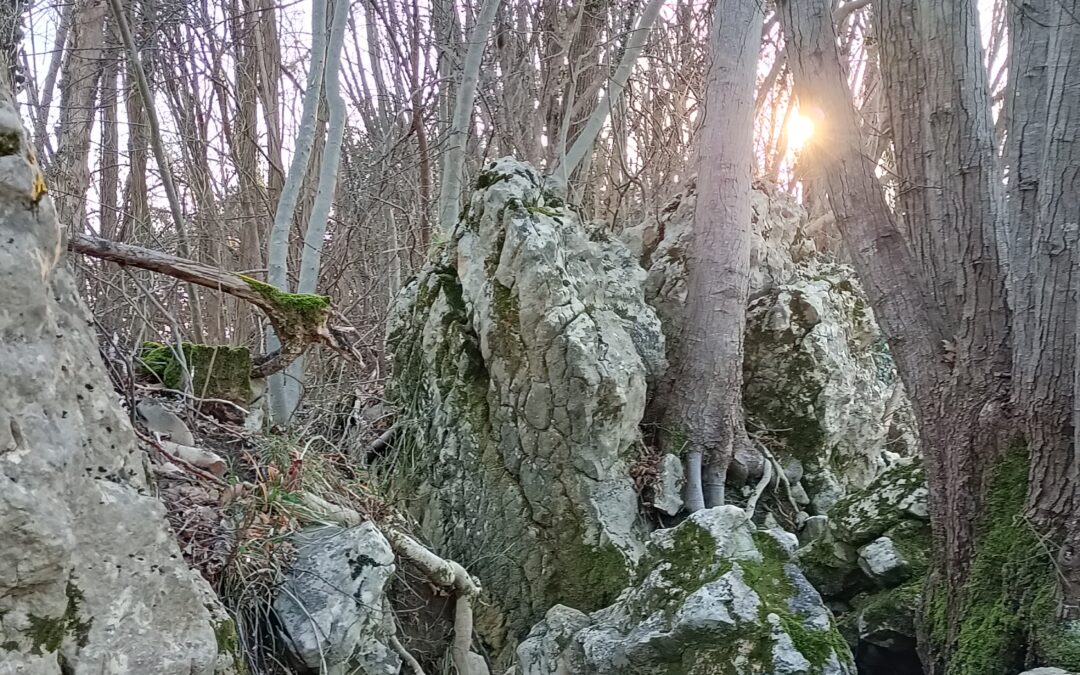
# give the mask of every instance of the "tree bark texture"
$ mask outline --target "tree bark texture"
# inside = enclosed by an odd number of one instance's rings
[[[915,406],[930,486],[935,560],[934,588],[943,589],[937,649],[926,664],[930,672],[969,673],[973,665],[957,636],[969,626],[978,592],[966,586],[974,560],[984,559],[982,517],[995,503],[988,484],[1008,445],[1018,438],[1029,456],[1027,515],[1052,547],[1061,544],[1056,573],[1064,615],[1074,614],[1080,582],[1077,516],[1073,389],[1076,372],[1075,240],[1078,227],[1078,159],[1072,138],[1080,124],[1080,69],[1077,62],[1078,24],[1062,3],[1028,2],[1013,7],[1008,139],[1009,200],[1006,204],[990,121],[990,104],[973,3],[966,1],[880,0],[881,69],[900,179],[895,221],[856,135],[857,123],[836,49],[836,37],[825,0],[789,0],[781,6],[800,105],[815,106],[826,126],[817,131],[817,154],[840,229]],[[1018,595],[1011,613],[1027,611]],[[1006,629],[1030,632],[1030,625]]]
[[[699,142],[698,189],[692,244],[688,248],[686,317],[681,338],[675,348],[675,373],[664,423],[679,451],[687,454],[689,475],[686,502],[690,511],[723,504],[725,474],[737,438],[743,433],[741,400],[743,341],[749,278],[751,210],[750,198],[753,163],[753,92],[763,16],[757,0],[724,0],[717,4],[712,30],[712,61],[707,84],[707,108]]]
[[[91,132],[95,116],[99,82],[105,47],[105,23],[107,0],[79,0],[75,4],[68,38],[67,57],[61,72],[59,135],[56,152],[47,179],[54,195],[59,220],[70,228],[79,229],[83,226],[86,193],[90,180],[88,160],[90,153]]]

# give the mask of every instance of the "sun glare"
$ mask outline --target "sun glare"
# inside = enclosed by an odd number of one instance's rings
[[[792,113],[787,124],[788,144],[790,149],[797,152],[802,149],[814,132],[814,122],[808,117],[801,114],[797,110]]]

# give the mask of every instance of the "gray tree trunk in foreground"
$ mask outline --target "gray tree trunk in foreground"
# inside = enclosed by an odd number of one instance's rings
[[[674,376],[664,423],[675,450],[686,455],[688,475],[685,505],[692,511],[723,504],[725,474],[736,441],[744,434],[741,402],[743,339],[749,279],[751,211],[750,197],[753,156],[754,87],[763,17],[758,0],[722,0],[717,4],[711,35],[712,64],[709,74],[704,123],[700,136],[697,187],[698,194],[692,239],[687,258],[687,309],[682,336],[675,348]]]
[[[882,66],[901,187],[921,194],[901,194],[895,220],[866,157],[839,57],[827,0],[787,0],[780,5],[800,106],[818,112],[825,123],[815,149],[840,229],[915,406],[930,488],[935,560],[927,597],[921,646],[928,673],[1006,672],[1016,653],[1040,665],[1080,666],[1063,648],[1066,635],[1056,620],[1080,615],[1080,482],[1075,441],[1077,221],[1080,172],[1075,140],[1080,126],[1080,26],[1069,3],[1031,1],[1011,7],[1009,32],[1012,39],[1007,122],[1008,205],[1002,204],[1002,177],[993,145],[985,74],[979,46],[975,7],[971,1],[881,0]],[[1001,480],[1026,488],[1026,507]],[[996,610],[995,630],[985,631],[984,617]],[[1023,589],[1015,586],[1017,575],[1030,575]],[[1018,550],[998,546],[1004,539],[1017,542]],[[913,245],[909,252],[897,219]],[[922,49],[913,58],[910,43]]]

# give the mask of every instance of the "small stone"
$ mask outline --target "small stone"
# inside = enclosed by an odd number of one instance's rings
[[[803,506],[809,505],[811,501],[804,487],[801,482],[795,482],[791,484],[791,496],[796,505]]]
[[[685,482],[685,476],[682,463],[677,456],[670,454],[665,454],[659,465],[657,480],[654,486],[653,507],[670,516],[676,515],[683,508],[683,500],[682,495]]]
[[[928,491],[926,487],[920,486],[913,491],[901,505],[905,512],[915,518],[922,520],[929,520]]]
[[[174,443],[187,446],[195,446],[196,442],[191,432],[181,418],[158,402],[150,399],[142,399],[135,405],[139,417],[149,431],[165,436]]]
[[[783,461],[783,471],[787,479],[793,486],[801,481],[804,474],[804,468],[802,462],[795,458],[790,458]]]
[[[806,519],[799,535],[800,542],[805,545],[823,535],[828,530],[828,516],[824,515],[815,515]]]
[[[882,586],[887,588],[895,586],[907,579],[911,573],[910,564],[896,547],[891,539],[883,536],[860,549],[858,565],[870,577]]]
[[[826,514],[844,497],[845,493],[844,487],[830,471],[824,470],[813,477],[813,484],[814,490],[809,502],[814,512],[818,514]]]
[[[1076,675],[1076,673],[1072,673],[1056,667],[1041,667],[1026,671],[1025,671],[1019,675]]]

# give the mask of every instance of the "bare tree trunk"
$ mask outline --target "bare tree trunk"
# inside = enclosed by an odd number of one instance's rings
[[[635,63],[647,44],[650,33],[661,8],[664,4],[664,0],[650,0],[648,5],[644,8],[631,36],[621,60],[609,83],[608,91],[598,107],[591,113],[581,132],[564,155],[556,158],[557,163],[549,174],[565,185],[576,169],[592,150],[594,144],[611,112],[613,103],[621,97]]]
[[[1077,666],[1074,661],[1048,663],[1055,648],[1054,610],[1033,600],[1058,587],[1060,609],[1065,617],[1077,614],[1080,538],[1076,512],[1078,481],[1073,429],[1076,343],[1075,259],[1078,159],[1072,140],[1080,123],[1080,27],[1061,3],[1024,3],[1010,32],[1015,40],[1012,115],[1021,128],[1009,127],[1010,211],[1016,219],[1006,227],[989,114],[990,104],[971,2],[881,0],[882,72],[889,88],[891,122],[901,171],[923,172],[917,180],[901,174],[901,186],[934,188],[935,195],[902,196],[899,204],[917,253],[912,259],[899,237],[869,166],[852,137],[857,125],[839,63],[826,0],[788,0],[782,4],[786,32],[801,105],[818,106],[827,125],[817,147],[836,219],[915,405],[930,486],[935,562],[922,645],[929,673],[1009,672],[1016,653],[1047,665]],[[1022,470],[1002,489],[1001,466]],[[986,631],[986,612],[997,612],[993,631]],[[1016,588],[1013,574],[1027,574],[1023,589]],[[1023,495],[1027,489],[1028,511],[1010,495]],[[1012,250],[1014,284],[1004,254]],[[1016,462],[1018,447],[1027,454],[1027,465]],[[1061,544],[1056,565],[1047,553]],[[905,44],[924,48],[914,57]],[[1021,549],[1000,548],[1003,539]],[[1002,239],[1015,235],[1013,248]]]
[[[454,113],[447,139],[447,148],[443,157],[438,211],[439,227],[444,232],[449,232],[457,221],[464,170],[465,150],[472,118],[476,91],[483,55],[496,14],[502,0],[485,0],[469,38],[469,47],[461,71],[461,78],[454,109]]]
[[[41,87],[37,110],[34,116],[34,140],[42,166],[47,170],[52,159],[52,154],[47,129],[50,108],[57,79],[65,52],[65,46],[70,29],[76,3],[69,3],[63,8],[53,44],[53,53],[50,59],[49,66],[44,82]]]
[[[311,62],[303,104],[303,109],[293,157],[281,196],[276,210],[268,247],[268,283],[282,291],[289,291],[288,262],[291,226],[307,172],[308,164],[318,130],[317,120],[326,58],[327,26],[327,0],[316,0],[313,5]],[[289,389],[284,375],[276,374],[269,379],[268,394],[272,421],[277,424],[286,424],[294,408],[290,403]],[[278,338],[272,333],[267,333],[267,351],[272,351],[279,346]]]
[[[724,504],[724,480],[735,442],[743,436],[741,403],[743,339],[749,285],[751,209],[750,199],[753,158],[754,85],[763,16],[757,0],[722,0],[716,5],[711,36],[712,65],[709,72],[705,118],[699,139],[698,192],[692,241],[687,252],[687,308],[682,334],[675,348],[674,377],[664,424],[676,452],[685,453],[688,471],[686,506],[691,511]]]
[[[107,1],[103,0],[79,0],[75,4],[60,85],[60,113],[57,150],[47,178],[54,197],[59,220],[63,226],[78,231],[83,227],[85,212],[85,198],[90,179],[88,162],[92,130],[105,45],[104,31]]]
[[[1010,161],[1010,204],[1015,245],[1013,300],[1015,339],[1013,370],[1015,410],[1021,415],[1032,462],[1028,503],[1034,520],[1041,530],[1062,541],[1063,608],[1065,617],[1080,618],[1080,565],[1070,559],[1080,553],[1080,475],[1075,434],[1080,434],[1075,402],[1077,362],[1077,287],[1080,282],[1077,215],[1080,211],[1080,152],[1075,139],[1080,126],[1080,26],[1063,3],[1034,0],[1012,8],[1009,98],[1010,116],[1006,155]]]
[[[119,33],[126,48],[137,87],[145,107],[150,144],[158,164],[178,239],[181,257],[190,257],[190,248],[187,237],[185,220],[180,200],[165,151],[153,97],[145,72],[142,67],[140,56],[125,15],[120,0],[109,0]],[[196,341],[201,341],[204,334],[202,326],[203,317],[198,293],[192,284],[188,284],[187,289],[193,337]]]
[[[350,3],[346,0],[334,0],[334,11],[331,24],[326,59],[324,93],[328,104],[330,117],[325,145],[320,161],[317,193],[304,238],[297,289],[299,294],[314,294],[317,289],[326,230],[337,184],[346,116],[345,103],[341,93],[339,74],[341,67],[341,55]],[[301,386],[304,380],[305,358],[301,356],[286,369],[285,388],[287,395],[288,417],[292,416],[298,406]]]

